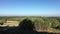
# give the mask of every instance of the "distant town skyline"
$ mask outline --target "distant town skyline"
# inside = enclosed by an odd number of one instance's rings
[[[60,0],[0,0],[0,16],[60,16]]]

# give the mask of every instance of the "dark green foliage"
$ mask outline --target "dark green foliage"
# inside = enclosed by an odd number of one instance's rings
[[[5,32],[9,32],[9,31],[15,32],[16,33],[16,32],[19,32],[19,33],[22,31],[24,33],[25,32],[31,34],[31,32],[30,31],[34,31],[35,32],[35,30],[40,30],[40,31],[48,31],[49,33],[50,29],[52,29],[53,32],[57,31],[58,32],[57,30],[60,30],[60,17],[0,17],[0,25],[4,25],[4,23],[6,23],[7,20],[12,20],[13,21],[13,20],[17,20],[20,21],[20,24],[19,24],[18,28],[16,28],[16,30],[15,30],[15,28],[12,29],[12,28],[8,28],[8,26],[6,27],[7,28],[7,30],[5,30]],[[21,31],[19,31],[20,29]],[[24,18],[22,19],[22,18]],[[27,30],[25,31],[25,30]],[[20,20],[21,20],[21,21]],[[17,30],[17,31],[16,30]],[[16,32],[15,31],[16,31]],[[24,31],[24,32],[23,31]],[[30,33],[29,32],[30,32]],[[5,34],[5,33],[4,33]],[[35,33],[34,33],[35,34]],[[44,33],[45,34],[45,33]],[[52,33],[51,34],[52,34]]]
[[[31,16],[31,18],[29,15],[28,20],[29,18],[32,22],[33,21],[34,24],[37,29],[43,29],[54,28],[59,29],[60,27],[60,17],[43,17],[33,16],[35,17]],[[24,17],[18,17],[16,16],[12,17],[8,17],[4,16],[6,17],[0,17],[0,24],[3,25],[1,24],[6,23],[7,20],[19,20],[19,22],[22,18],[26,18]]]
[[[0,23],[0,25],[3,25],[5,23]]]

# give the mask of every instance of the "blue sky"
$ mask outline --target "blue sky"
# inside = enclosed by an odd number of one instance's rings
[[[60,16],[60,0],[0,0],[0,16]]]

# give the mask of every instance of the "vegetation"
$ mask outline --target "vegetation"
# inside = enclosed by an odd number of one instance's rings
[[[21,22],[22,20],[26,18],[31,20],[34,24],[36,29],[45,30],[47,30],[51,28],[57,30],[57,29],[60,30],[60,17],[36,17],[30,16],[32,17],[19,17],[15,16],[17,17],[0,17],[0,25],[4,25],[2,24],[6,23],[7,20],[17,20]]]

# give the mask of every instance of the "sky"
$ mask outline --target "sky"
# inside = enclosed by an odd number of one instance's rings
[[[60,0],[0,0],[0,16],[60,16]]]

